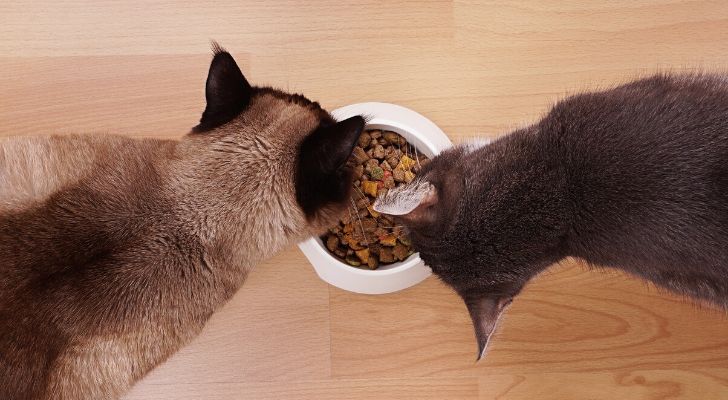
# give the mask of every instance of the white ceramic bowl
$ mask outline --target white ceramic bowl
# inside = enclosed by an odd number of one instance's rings
[[[313,266],[320,278],[332,285],[348,291],[367,294],[381,294],[394,292],[413,286],[431,275],[431,270],[425,266],[417,253],[413,254],[404,261],[382,266],[376,270],[368,270],[351,267],[330,254],[319,237],[312,237],[300,243],[299,247]],[[379,129],[393,131],[400,134],[419,151],[431,158],[453,145],[451,141],[433,122],[412,110],[393,104],[371,102],[354,104],[334,110],[331,115],[340,120],[357,115],[366,115],[369,119],[366,129]]]

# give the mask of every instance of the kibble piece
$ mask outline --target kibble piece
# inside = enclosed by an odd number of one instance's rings
[[[347,245],[350,249],[355,250],[360,250],[364,248],[354,236],[354,232],[346,234],[345,234],[341,240],[343,244]]]
[[[338,237],[335,235],[329,235],[326,242],[326,245],[329,250],[329,251],[334,252],[338,247],[340,242]]]
[[[364,165],[364,169],[366,172],[371,174],[372,168],[377,167],[379,167],[379,162],[375,159],[369,159]]]
[[[407,258],[409,252],[407,247],[400,243],[399,243],[393,248],[392,252],[393,256],[397,258],[397,259],[401,261]]]
[[[362,191],[368,195],[369,195],[375,198],[377,197],[378,187],[376,182],[372,181],[362,181],[361,185],[362,187]]]
[[[357,209],[359,209],[366,208],[369,204],[369,200],[366,198],[362,198],[357,201],[356,202]]]
[[[370,252],[371,251],[367,248],[361,250],[355,251],[356,256],[364,263],[368,263]]]
[[[415,165],[416,161],[406,155],[403,155],[400,159],[400,161],[398,167],[403,168],[401,169],[409,170]]]
[[[364,209],[360,209],[358,212],[358,215],[360,218],[365,217],[368,215],[368,211],[365,207]]]
[[[405,180],[405,172],[403,169],[399,168],[395,168],[392,172],[393,179],[397,182],[404,182]]]
[[[373,152],[373,157],[379,159],[383,159],[385,156],[385,151],[383,146],[378,144],[374,147]]]
[[[345,259],[345,261],[349,264],[353,266],[360,266],[361,264],[360,260],[354,255],[347,255]]]
[[[368,208],[369,213],[372,217],[376,219],[377,218],[381,215],[379,212],[375,211],[372,205],[369,205]]]
[[[380,242],[383,246],[387,246],[392,247],[396,245],[397,237],[393,234],[388,234],[380,238]]]
[[[405,171],[404,174],[404,181],[407,183],[409,183],[414,179],[415,175],[413,172],[409,171]]]
[[[359,138],[358,145],[363,148],[367,146],[371,141],[371,137],[367,131],[366,131],[361,134]]]
[[[385,263],[391,263],[395,261],[395,258],[392,251],[392,248],[382,248],[380,251],[379,258],[380,262]]]
[[[374,232],[377,227],[377,223],[375,219],[373,218],[363,218],[361,221],[362,226],[361,227],[364,231],[365,232]]]
[[[363,148],[359,146],[355,146],[352,155],[354,158],[357,164],[361,164],[370,159],[370,158],[366,153]]]
[[[383,137],[388,143],[393,144],[398,144],[399,142],[399,135],[394,132],[389,131],[385,131],[387,132],[384,132]]]
[[[382,137],[382,132],[379,130],[371,130],[370,132],[369,130],[370,137],[373,139],[377,139],[381,137]]]
[[[362,165],[357,165],[353,170],[353,180],[355,181],[359,180],[362,176],[364,171],[364,166]]]
[[[388,171],[392,171],[392,168],[386,160],[380,163],[380,166],[383,170]]]
[[[382,180],[384,177],[384,171],[380,166],[376,166],[371,168],[371,170],[370,175],[372,179],[377,180]]]
[[[379,261],[377,257],[375,256],[370,256],[367,261],[367,267],[372,270],[377,269],[379,265]]]
[[[399,161],[399,159],[394,153],[386,158],[386,161],[390,166],[393,170],[398,167]]]
[[[412,245],[410,240],[407,236],[401,235],[398,238],[399,241],[404,245],[408,247],[411,247]]]
[[[395,181],[392,175],[391,174],[387,176],[386,176],[383,178],[384,188],[389,189],[391,189],[395,187],[396,186]]]

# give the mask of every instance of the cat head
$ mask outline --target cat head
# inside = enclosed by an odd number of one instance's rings
[[[534,157],[531,147],[512,139],[520,135],[514,134],[487,146],[462,146],[453,148],[432,159],[410,184],[393,188],[373,204],[376,211],[394,216],[396,222],[405,226],[415,249],[423,260],[441,280],[454,289],[464,300],[473,322],[478,343],[478,360],[484,355],[486,347],[500,317],[529,279],[552,260],[544,257],[558,246],[562,231],[556,205],[551,196],[552,191],[544,188],[544,179],[534,167]]]
[[[290,240],[319,231],[333,224],[348,204],[352,182],[352,171],[347,165],[347,161],[365,125],[365,119],[359,115],[338,122],[317,103],[297,94],[290,94],[268,87],[251,86],[231,55],[217,44],[213,44],[214,56],[210,66],[205,88],[206,106],[199,123],[187,138],[207,151],[202,158],[205,170],[214,172],[207,189],[242,206],[244,212],[257,214],[250,223],[260,224],[260,230],[268,233],[268,240],[278,240],[282,235]]]

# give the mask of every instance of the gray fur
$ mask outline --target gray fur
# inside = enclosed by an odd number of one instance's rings
[[[439,202],[422,205],[396,218],[408,227],[415,248],[434,273],[463,297],[477,326],[495,326],[481,321],[498,319],[504,304],[519,293],[530,278],[566,257],[577,257],[592,265],[619,269],[679,294],[725,307],[728,302],[728,86],[724,78],[706,75],[677,76],[659,75],[600,92],[576,95],[560,102],[538,122],[476,149],[463,146],[446,151],[426,166],[412,185],[433,184],[437,189]],[[491,333],[476,329],[481,350]],[[411,198],[402,196],[401,202],[409,202]]]

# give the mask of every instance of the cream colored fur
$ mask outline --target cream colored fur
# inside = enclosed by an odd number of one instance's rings
[[[211,314],[235,293],[255,264],[285,247],[321,230],[335,221],[345,204],[333,204],[308,221],[295,199],[295,176],[298,145],[319,124],[319,110],[269,94],[254,97],[247,109],[233,121],[210,132],[188,135],[177,141],[126,138],[113,136],[13,137],[0,140],[0,333],[7,341],[0,340],[0,394],[25,393],[27,399],[114,399],[198,334]],[[55,262],[58,253],[80,258],[88,266],[78,272]],[[84,254],[85,242],[104,239],[98,256]],[[42,265],[43,271],[25,272],[26,265]],[[57,237],[46,237],[54,228],[64,232]],[[20,246],[28,247],[28,254],[15,251]],[[24,341],[23,347],[15,347],[13,340]],[[1,326],[10,319],[17,323]]]

